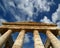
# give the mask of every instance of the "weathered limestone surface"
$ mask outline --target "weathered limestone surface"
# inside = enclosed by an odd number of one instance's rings
[[[8,37],[11,35],[12,31],[13,30],[8,30],[7,32],[3,34],[0,38],[0,48],[1,48],[3,44],[7,41]]]
[[[44,48],[44,45],[43,44],[40,36],[38,30],[34,30],[34,34],[33,32],[34,36],[34,48]]]
[[[58,31],[58,36],[60,36],[60,31]]]
[[[14,44],[12,48],[22,48],[24,38],[25,32],[25,30],[21,30]]]
[[[24,26],[26,25],[21,26],[20,24],[20,26],[16,25],[3,25],[5,26],[0,26],[0,29],[10,29],[14,30],[12,29],[17,30],[15,29],[19,30],[17,29],[21,30],[19,29],[33,29],[31,30],[35,29],[42,30],[48,30],[46,29],[53,30],[60,30],[60,29],[55,26],[54,27],[52,26],[33,26],[33,27],[28,25]]]
[[[60,41],[52,34],[50,30],[47,30],[46,34],[47,36],[50,40],[54,48],[60,48]]]
[[[2,36],[0,36],[0,48],[2,47],[2,46],[7,41],[7,43],[5,44],[5,48],[22,48],[22,45],[23,45],[23,40],[24,40],[25,30],[28,32],[28,31],[33,31],[34,30],[33,34],[34,34],[34,48],[44,48],[44,46],[42,42],[41,38],[38,31],[41,31],[42,33],[46,33],[47,37],[50,39],[47,39],[46,44],[45,44],[45,48],[53,48],[54,47],[54,48],[60,48],[60,41],[54,36],[54,34],[58,36],[60,35],[60,28],[57,28],[57,25],[56,24],[47,24],[47,23],[42,23],[41,21],[39,24],[38,22],[5,22],[5,23],[4,22],[2,26],[0,26],[0,33],[4,33]],[[16,32],[16,31],[19,32],[19,34],[14,44],[13,43],[11,38],[9,38],[13,30],[13,33]],[[5,33],[5,32],[7,29],[10,29]],[[52,33],[50,32],[51,29]],[[23,29],[22,31],[21,29]],[[45,32],[47,30],[47,32]],[[58,33],[57,31],[59,31]],[[12,46],[12,44],[14,45]],[[8,40],[8,39],[10,39]],[[20,30],[21,30],[21,31]],[[52,34],[53,33],[53,34]],[[58,34],[58,35],[57,34]],[[10,41],[11,41],[11,42]],[[51,46],[50,45],[51,45]],[[53,45],[53,46],[52,46]],[[10,47],[9,47],[10,46]]]
[[[4,22],[1,24],[6,25],[26,25],[35,26],[33,25],[40,26],[38,25],[43,26],[58,26],[56,24],[52,24],[39,22]]]
[[[45,48],[48,48],[50,44],[50,39],[49,41],[48,37],[45,43]]]
[[[1,37],[1,32],[0,35]]]

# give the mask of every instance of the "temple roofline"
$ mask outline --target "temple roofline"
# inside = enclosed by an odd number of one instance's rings
[[[44,26],[57,26],[57,25],[52,23],[52,24],[40,22],[4,22],[1,24],[6,25],[33,25]]]

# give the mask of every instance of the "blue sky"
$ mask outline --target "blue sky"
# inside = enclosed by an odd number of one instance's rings
[[[60,27],[60,0],[0,0],[0,25],[2,25],[2,22],[15,22],[28,21],[40,22],[51,23],[55,23],[59,26],[56,27]],[[25,36],[25,38],[23,48],[33,48],[34,47],[33,43],[34,45],[33,38],[33,34],[31,33],[27,33]],[[40,34],[43,41],[44,42],[46,38],[46,35],[45,35],[41,33],[42,34]],[[18,34],[19,33],[16,33],[12,35],[14,40],[15,40]]]

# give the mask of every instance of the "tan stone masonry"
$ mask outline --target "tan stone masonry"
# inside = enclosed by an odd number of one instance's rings
[[[42,23],[34,22],[4,22],[2,26],[0,26],[0,35],[1,33],[0,38],[0,48],[4,47],[2,46],[5,45],[4,48],[23,48],[24,38],[24,37],[27,31],[28,32],[32,32],[33,33],[34,45],[33,43],[34,47],[35,48],[60,48],[60,42],[58,38],[56,37],[59,36],[60,36],[60,28],[57,28],[57,25],[55,24]],[[47,37],[46,42],[43,44],[40,34],[41,33],[42,33],[46,35]],[[12,36],[11,35],[16,32],[20,32],[19,33],[15,41],[13,42]]]

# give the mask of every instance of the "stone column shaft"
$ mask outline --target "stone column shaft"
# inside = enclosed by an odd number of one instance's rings
[[[11,35],[12,31],[13,30],[8,30],[7,32],[3,34],[0,38],[0,48],[1,48],[3,44],[7,41],[8,37]]]
[[[0,36],[1,38],[1,34],[0,32]]]
[[[58,31],[58,36],[60,36],[60,31]]]
[[[49,39],[51,42],[54,48],[60,48],[60,41],[52,34],[50,30],[47,30],[46,34]]]
[[[45,43],[45,48],[48,48],[50,44],[50,39],[49,41],[48,37]]]
[[[25,32],[25,30],[21,30],[21,31],[18,36],[15,42],[16,43],[14,43],[12,48],[22,48],[24,38]]]
[[[43,44],[40,36],[38,30],[34,30],[34,34],[33,32],[34,36],[34,48],[44,48],[44,45]]]

